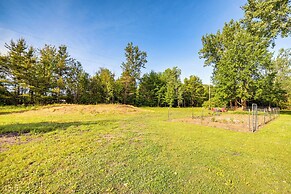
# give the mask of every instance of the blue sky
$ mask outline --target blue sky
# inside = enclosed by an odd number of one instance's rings
[[[204,83],[209,83],[212,70],[210,67],[203,67],[203,60],[199,59],[198,51],[202,48],[201,37],[208,33],[214,33],[223,27],[224,23],[232,19],[236,20],[243,17],[243,13],[240,7],[245,4],[247,0],[207,0],[203,1],[193,0],[149,0],[89,1],[81,0],[29,1],[0,0],[0,52],[5,53],[4,43],[22,37],[26,39],[28,44],[40,48],[47,44],[58,46],[62,44],[67,45],[71,56],[81,62],[85,70],[92,75],[101,67],[106,67],[113,71],[118,78],[121,72],[120,64],[125,60],[124,49],[129,41],[148,53],[148,62],[143,72],[156,71],[163,71],[167,68],[177,66],[182,70],[182,79],[191,75],[198,75]],[[288,39],[278,39],[276,48],[285,47],[290,47],[291,41],[289,37]]]

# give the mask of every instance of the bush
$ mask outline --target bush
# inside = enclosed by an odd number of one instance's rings
[[[209,108],[216,107],[226,107],[226,103],[222,101],[217,98],[212,98],[209,103],[209,100],[204,102],[202,105],[204,108],[207,108],[211,107]]]

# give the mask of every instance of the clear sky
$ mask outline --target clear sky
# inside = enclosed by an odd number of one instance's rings
[[[232,19],[236,20],[243,17],[243,13],[240,7],[245,4],[247,0],[140,0],[127,0],[107,1],[63,0],[48,1],[36,0],[0,0],[0,52],[5,53],[4,43],[24,37],[28,44],[40,48],[47,44],[58,46],[62,44],[67,45],[71,56],[81,62],[86,72],[93,74],[101,67],[106,67],[113,71],[118,78],[121,72],[120,64],[125,61],[124,50],[128,42],[132,42],[148,54],[148,62],[143,72],[156,71],[163,71],[167,68],[177,66],[182,70],[182,79],[191,75],[198,75],[204,83],[209,83],[212,70],[210,67],[203,67],[203,60],[199,59],[198,51],[202,48],[201,37],[208,33],[214,33],[223,27],[224,23]],[[277,47],[290,47],[291,41],[290,38],[277,40]]]

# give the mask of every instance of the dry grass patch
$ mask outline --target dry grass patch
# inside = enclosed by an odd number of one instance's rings
[[[63,105],[59,105],[51,107],[44,107],[40,109],[21,113],[18,114],[33,115],[46,115],[73,114],[75,113],[80,114],[124,114],[140,112],[141,110],[133,106],[129,105],[108,104],[88,105],[79,105],[61,104]]]

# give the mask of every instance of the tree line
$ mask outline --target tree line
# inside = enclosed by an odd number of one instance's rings
[[[182,71],[176,67],[166,69],[164,72],[158,72],[152,71],[141,76],[141,69],[144,68],[147,62],[147,53],[130,43],[125,47],[125,62],[121,63],[122,72],[121,76],[116,79],[114,74],[108,68],[101,68],[92,76],[85,72],[80,62],[70,56],[67,50],[67,47],[63,45],[58,47],[47,45],[40,49],[36,49],[28,45],[23,38],[16,41],[11,40],[9,44],[4,44],[8,51],[6,55],[0,55],[0,104],[5,105],[11,104],[16,105],[63,103],[61,102],[80,104],[113,103],[119,103],[130,104],[140,106],[201,106],[204,101],[208,98],[208,91],[207,86],[203,85],[201,79],[194,75],[185,79],[183,84],[180,77]]]

